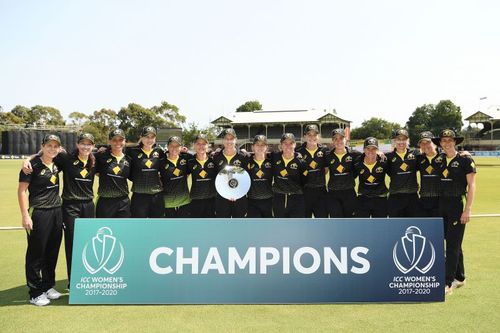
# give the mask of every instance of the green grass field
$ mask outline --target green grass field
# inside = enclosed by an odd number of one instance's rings
[[[446,302],[418,304],[343,304],[321,305],[235,305],[169,306],[68,306],[68,295],[46,307],[39,308],[29,304],[24,275],[24,258],[26,246],[25,232],[20,230],[0,231],[0,332],[49,331],[55,332],[128,331],[259,331],[272,332],[331,331],[337,329],[345,331],[409,331],[498,332],[500,325],[500,308],[496,287],[500,270],[500,218],[482,217],[472,219],[466,230],[464,245],[465,260],[468,278],[467,285],[446,298]],[[477,182],[477,194],[472,214],[500,213],[500,159],[477,158],[478,169]],[[21,221],[17,202],[16,193],[20,161],[0,161],[0,196],[2,200],[0,215],[0,226],[20,226]],[[57,271],[58,277],[57,290],[65,290],[67,282],[63,247],[60,256]]]

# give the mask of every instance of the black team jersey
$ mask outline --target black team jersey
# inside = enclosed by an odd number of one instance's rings
[[[448,159],[445,154],[441,154],[442,159],[441,184],[441,196],[448,197],[459,197],[467,193],[467,174],[472,173],[476,173],[475,163],[472,158],[465,156],[461,156],[458,154],[451,159]]]
[[[436,154],[435,156],[431,157],[422,154],[417,156],[417,160],[418,170],[420,173],[420,189],[419,191],[420,197],[437,197],[440,195],[441,187],[441,177],[443,158],[440,154]]]
[[[252,159],[248,162],[247,168],[251,179],[251,184],[250,189],[247,195],[249,199],[269,199],[273,197],[272,182],[273,177],[272,166],[272,162],[270,158],[266,158],[265,160],[259,161]]]
[[[217,169],[215,164],[212,158],[208,158],[207,160],[203,161],[198,161],[195,157],[188,160],[188,173],[190,173],[192,178],[192,182],[190,196],[192,200],[207,199],[216,197],[215,180],[217,173]]]
[[[19,182],[29,183],[28,189],[29,193],[29,208],[41,208],[46,209],[51,208],[60,207],[62,203],[61,197],[59,195],[59,173],[60,171],[55,163],[49,167],[44,164],[39,156],[35,156],[31,161],[33,171],[30,175],[26,175],[23,171],[20,171],[19,176]]]
[[[364,155],[361,155],[356,163],[354,168],[359,177],[358,194],[368,197],[383,197],[387,196],[388,190],[385,184],[385,176],[387,172],[388,167],[386,162],[382,162],[378,156],[377,160],[373,166],[367,166],[364,162]]]
[[[103,152],[99,152],[95,154],[96,162],[96,171],[99,175],[99,181],[98,196],[106,198],[116,198],[128,196],[129,192],[127,179],[129,178],[131,161],[129,156],[125,155],[120,159],[118,159],[112,155],[110,151],[105,151]]]
[[[130,173],[130,180],[133,182],[131,191],[136,193],[147,194],[155,194],[163,191],[159,173],[161,161],[166,158],[163,150],[159,147],[155,147],[149,152],[144,151],[141,147],[137,147],[127,149],[126,153],[130,158],[131,162]]]
[[[70,201],[76,200],[77,201],[86,201],[94,199],[93,188],[96,170],[95,162],[92,163],[90,156],[86,162],[79,159],[77,150],[74,152],[69,154],[67,153],[59,153],[54,160],[54,161],[63,172],[63,185],[62,199]]]
[[[175,162],[167,158],[163,159],[160,165],[160,173],[163,186],[163,190],[166,208],[173,208],[182,206],[188,204],[190,201],[190,196],[187,179],[189,173],[188,164],[189,160],[193,159],[192,155],[183,153],[181,153]]]
[[[224,155],[223,150],[219,152],[215,153],[213,157],[214,163],[215,163],[217,168],[217,172],[218,172],[224,168],[225,166],[230,165],[240,167],[248,171],[247,168],[249,157],[248,157],[238,150],[235,155],[230,157],[229,159]]]
[[[334,191],[347,190],[354,189],[355,185],[356,172],[354,166],[362,155],[360,152],[346,148],[346,153],[339,155],[333,150],[328,153],[325,160],[326,164],[329,169],[329,174],[328,191]]]
[[[302,186],[307,180],[308,171],[306,162],[295,153],[293,158],[287,161],[283,158],[282,153],[272,153],[272,166],[274,183],[273,184],[273,192],[283,194],[303,194]]]
[[[308,188],[325,188],[325,182],[326,184],[324,168],[328,166],[326,162],[326,156],[328,155],[328,151],[325,147],[319,146],[313,151],[308,151],[306,142],[295,150],[301,154],[306,164],[308,173],[307,174],[307,180],[304,186]]]
[[[411,193],[417,193],[418,189],[417,176],[416,178],[417,162],[417,156],[421,153],[417,151],[407,149],[402,158],[395,150],[386,154],[388,169],[387,173],[390,177],[390,184],[389,188],[390,194]]]

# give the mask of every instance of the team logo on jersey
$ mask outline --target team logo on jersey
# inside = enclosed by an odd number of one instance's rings
[[[180,165],[185,165],[186,164],[186,160],[185,159],[181,159],[179,162]]]
[[[111,229],[107,227],[101,227],[96,234],[84,247],[82,254],[82,259],[85,269],[91,274],[95,274],[102,270],[110,274],[114,274],[119,270],[123,263],[125,254],[123,246],[113,235],[113,233]]]
[[[129,166],[129,162],[125,160],[123,163],[124,166]]]
[[[272,167],[270,162],[266,162],[264,165],[265,168],[271,168]]]
[[[352,157],[351,156],[347,156],[345,159],[346,162],[352,162]]]
[[[42,169],[40,173],[41,176],[42,174],[42,176],[46,173],[46,169]]]
[[[398,270],[404,274],[410,273],[413,269],[423,274],[427,273],[433,266],[436,258],[435,250],[432,242],[428,241],[425,236],[423,236],[420,229],[414,226],[411,226],[406,229],[405,234],[395,245],[393,249],[393,261]]]
[[[154,153],[153,151],[153,158],[158,158],[159,157],[159,153],[155,151]]]
[[[277,165],[281,164],[281,160],[279,160],[276,162],[276,166]]]
[[[407,157],[408,160],[414,160],[415,159],[415,155],[413,154],[409,154]]]
[[[364,174],[365,170],[363,169],[361,169],[360,172],[360,174]]]
[[[379,167],[376,168],[375,172],[378,173],[382,173],[383,172],[383,168],[379,166]]]
[[[214,168],[215,166],[213,162],[209,162],[207,165],[207,168]]]
[[[110,159],[107,159],[106,163],[111,163],[112,162],[112,158],[108,158]]]
[[[193,168],[193,170],[196,170],[198,167],[198,165],[194,165]]]
[[[143,153],[141,153],[138,155],[138,159],[141,159],[143,155]]]
[[[218,164],[220,166],[222,166],[224,162],[222,159]]]
[[[294,170],[295,170],[299,167],[298,166],[296,163],[292,163],[291,165],[290,163],[290,168]]]
[[[73,163],[73,165],[75,165],[76,166],[79,162],[79,160],[75,160]]]
[[[319,157],[323,157],[324,155],[322,151],[318,151],[317,156]]]
[[[237,160],[233,162],[234,166],[240,167],[241,165],[241,161],[239,160]]]
[[[394,162],[396,161],[396,157],[393,157],[391,161]]]
[[[459,162],[457,161],[453,161],[455,162],[451,163],[451,167],[455,168],[459,167]]]
[[[435,158],[435,162],[438,163],[442,163],[443,160],[441,156],[439,156]]]

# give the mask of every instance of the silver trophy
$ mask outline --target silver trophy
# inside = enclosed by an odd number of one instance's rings
[[[251,180],[249,175],[247,171],[240,167],[228,165],[221,170],[218,174],[215,180],[215,186],[217,191],[223,198],[234,201],[246,195],[250,188]]]

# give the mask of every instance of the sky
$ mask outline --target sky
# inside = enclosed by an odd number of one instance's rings
[[[493,104],[500,105],[500,2],[496,0],[348,1],[276,1],[270,0],[152,1],[93,1],[28,1],[0,0],[0,106],[8,112],[16,105],[48,105],[58,108],[65,117],[75,111],[89,114],[101,108],[119,109],[132,102],[148,107],[167,101],[178,106],[188,121],[204,127],[221,115],[228,115],[247,100],[259,100],[265,110],[306,109],[310,108],[336,110],[339,116],[352,121],[354,128],[370,117],[378,117],[404,124],[416,107],[449,99],[461,107],[464,118]]]

